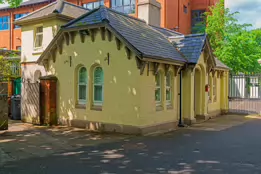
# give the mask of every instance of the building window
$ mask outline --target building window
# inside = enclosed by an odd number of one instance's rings
[[[166,76],[166,105],[171,105],[172,103],[172,79],[171,74],[169,71]]]
[[[78,104],[86,104],[87,98],[87,71],[85,67],[81,67],[78,72]]]
[[[99,6],[104,5],[104,0],[99,0],[99,1],[87,3],[88,4],[83,4],[83,7],[88,9],[92,10],[99,7]]]
[[[208,84],[210,88],[208,92],[209,102],[212,102],[212,79],[211,74],[209,74],[208,79]]]
[[[156,84],[155,89],[155,96],[156,106],[161,106],[162,98],[162,93],[161,89],[162,91],[161,84],[161,74],[159,73],[158,72],[156,76],[155,74],[155,86]]]
[[[205,26],[204,16],[205,10],[193,10],[192,13],[192,33],[200,33],[204,32],[205,27],[206,25]]]
[[[43,37],[43,28],[41,25],[39,28],[38,26],[35,30],[35,37],[34,48],[38,48],[42,47]]]
[[[136,0],[111,0],[111,8],[117,11],[122,12],[127,14],[131,14],[135,13],[136,7]]]
[[[101,67],[97,67],[94,69],[93,78],[93,105],[96,106],[102,106],[103,102],[103,92],[104,88],[103,86],[104,82],[104,78],[103,69]]]
[[[28,13],[24,13],[26,14],[15,14],[15,20],[17,20],[22,17],[26,16]],[[15,24],[15,29],[20,28],[20,26],[16,25]]]
[[[12,76],[19,76],[20,74],[20,64],[18,63],[12,63],[10,67]]]
[[[0,30],[9,30],[10,29],[9,25],[10,21],[10,17],[8,16],[2,16],[4,17],[0,17]]]
[[[217,79],[214,75],[213,82],[213,98],[214,102],[218,99],[216,98],[217,96],[216,97],[217,91],[216,92],[217,88],[216,86],[217,80]]]
[[[16,49],[16,50],[21,51],[21,46],[17,46]]]
[[[186,15],[188,13],[188,9],[187,6],[183,5],[183,10]]]

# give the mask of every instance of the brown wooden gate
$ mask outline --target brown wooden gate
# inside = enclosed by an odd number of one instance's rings
[[[7,130],[8,128],[8,84],[4,82],[0,82],[0,131],[3,130]]]
[[[56,106],[57,86],[57,78],[54,76],[45,76],[40,78],[40,123],[43,124],[52,125],[56,125],[57,123],[57,113]]]

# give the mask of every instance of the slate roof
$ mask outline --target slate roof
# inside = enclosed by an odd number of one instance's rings
[[[215,58],[216,63],[216,67],[218,68],[227,69],[231,69],[229,67],[219,60],[220,59]]]
[[[20,23],[26,21],[32,20],[34,19],[38,19],[43,17],[47,17],[49,15],[53,14],[57,14],[65,16],[73,19],[78,17],[84,14],[90,10],[88,10],[82,7],[62,0],[58,0],[46,6],[31,13],[17,20],[16,23]]]
[[[206,35],[204,34],[191,34],[193,35],[181,36],[171,37],[169,38],[170,40],[173,44],[187,59],[189,63],[197,63],[200,56],[203,48],[205,44],[206,39]]]
[[[156,30],[160,32],[164,35],[168,37],[175,36],[183,36],[183,34],[169,29],[159,27],[151,26],[152,27]]]
[[[145,21],[129,16],[111,9],[102,6],[70,22],[61,28],[66,29],[71,29],[91,25],[106,23],[119,35],[126,41],[131,45],[140,53],[141,53],[142,57],[176,61],[185,62],[187,61],[172,45],[167,38],[165,34],[164,34],[154,27],[147,25]]]
[[[56,0],[27,0],[29,1],[22,2],[18,8],[21,7],[30,5],[39,4],[46,3],[50,3]],[[5,6],[7,7],[1,7],[0,10],[11,9],[13,9],[9,6]]]

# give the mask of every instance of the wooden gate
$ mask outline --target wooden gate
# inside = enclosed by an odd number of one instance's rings
[[[7,130],[8,128],[8,83],[6,82],[0,82],[0,131],[3,130]]]
[[[40,122],[41,124],[56,125],[57,123],[56,103],[56,94],[57,78],[54,76],[45,76],[40,78]]]
[[[249,75],[247,74],[242,74],[236,75],[230,74],[229,83],[229,109],[230,113],[254,114],[261,114],[261,74],[253,74]]]

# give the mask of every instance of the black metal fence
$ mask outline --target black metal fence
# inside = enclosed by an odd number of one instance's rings
[[[239,75],[230,74],[229,83],[229,111],[233,113],[252,114],[261,114],[261,74],[237,74]]]

